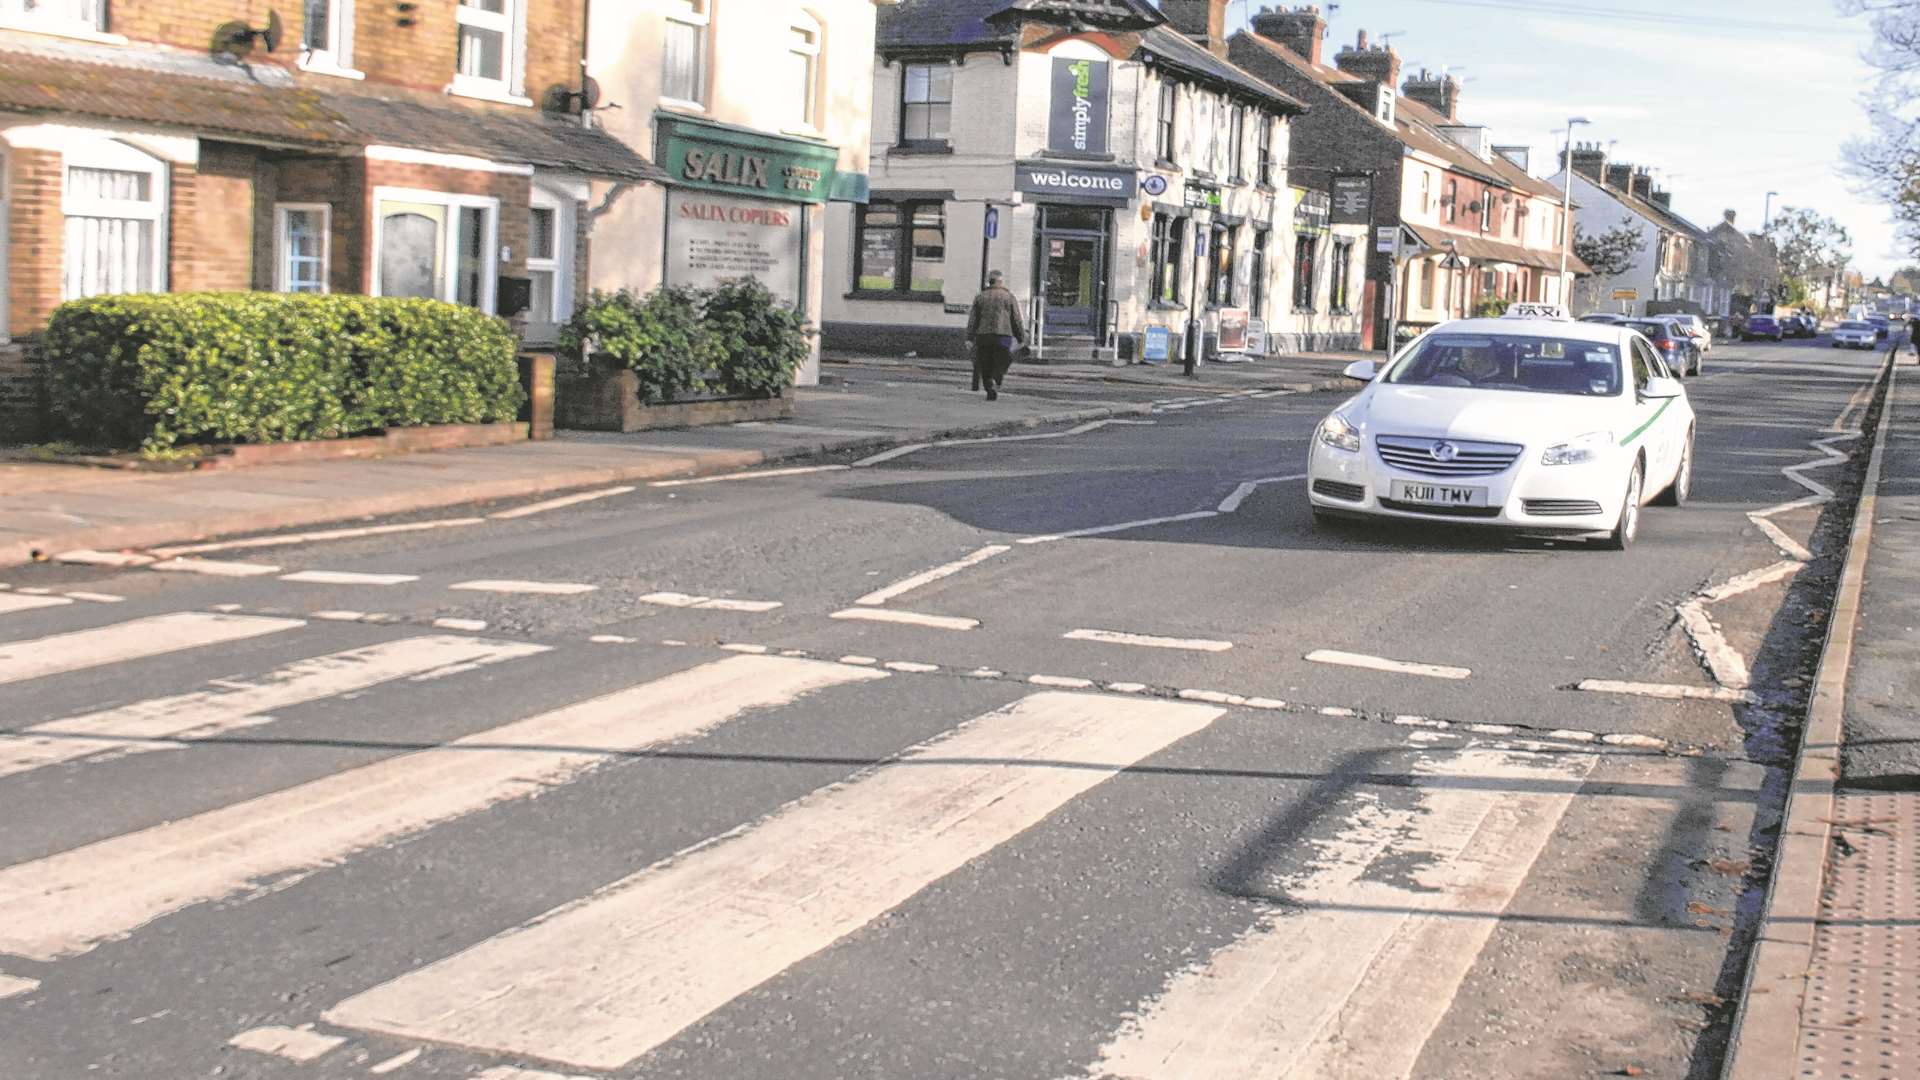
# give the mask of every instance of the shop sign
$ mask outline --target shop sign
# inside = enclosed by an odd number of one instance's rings
[[[825,203],[835,187],[838,149],[810,141],[752,132],[689,119],[662,115],[655,120],[660,131],[658,157],[674,185],[792,202]]]
[[[1618,301],[1632,301],[1638,299],[1638,290],[1634,288],[1618,288],[1612,291],[1612,299]]]
[[[1151,364],[1167,363],[1171,357],[1172,334],[1169,328],[1164,326],[1148,326],[1143,332],[1142,361]]]
[[[1375,249],[1377,253],[1393,255],[1398,255],[1398,238],[1399,226],[1377,226],[1375,237]]]
[[[750,277],[758,280],[780,299],[798,306],[801,299],[803,210],[797,206],[679,189],[668,189],[666,282],[677,286],[712,287],[724,281]],[[874,261],[863,265],[869,272],[880,273]]]
[[[1218,314],[1218,350],[1224,353],[1242,353],[1248,351],[1249,308],[1221,308]]]
[[[1246,336],[1246,352],[1258,356],[1265,356],[1269,350],[1267,339],[1267,325],[1263,319],[1249,319],[1247,323]]]
[[[1105,154],[1108,146],[1109,75],[1107,61],[1054,58],[1048,147],[1051,151],[1084,154]]]
[[[1190,183],[1184,188],[1184,204],[1189,208],[1218,210],[1223,205],[1220,190],[1200,187]]]
[[[1322,235],[1329,231],[1331,212],[1331,199],[1328,192],[1295,188],[1297,198],[1294,216],[1296,233],[1316,235]]]
[[[1364,175],[1338,175],[1333,178],[1332,205],[1332,224],[1365,224],[1370,220],[1371,194],[1371,177]]]
[[[1111,202],[1132,200],[1137,196],[1138,178],[1134,171],[1129,169],[1090,167],[1054,162],[1015,164],[1015,189],[1023,193]]]
[[[1141,181],[1141,188],[1147,195],[1157,197],[1164,194],[1168,188],[1168,183],[1165,177],[1157,174],[1150,174]]]

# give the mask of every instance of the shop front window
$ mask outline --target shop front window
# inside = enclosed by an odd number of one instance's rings
[[[1334,241],[1331,262],[1330,307],[1335,313],[1346,313],[1350,311],[1349,282],[1354,244],[1350,241]]]
[[[944,204],[939,202],[871,202],[860,210],[854,288],[861,293],[889,293],[904,298],[940,300],[944,290],[945,235]]]
[[[1177,304],[1180,300],[1180,277],[1186,220],[1169,214],[1157,213],[1153,217],[1152,248],[1152,297],[1157,303]]]
[[[1209,303],[1214,306],[1231,306],[1235,299],[1233,270],[1237,254],[1236,248],[1237,230],[1223,223],[1215,223],[1211,230],[1211,249],[1209,255],[1209,271],[1208,294]]]
[[[1317,271],[1317,238],[1310,235],[1296,235],[1295,272],[1293,296],[1293,306],[1296,311],[1309,312],[1314,311],[1315,282]]]
[[[1254,235],[1254,244],[1251,261],[1251,296],[1250,311],[1251,317],[1264,319],[1267,296],[1267,279],[1269,271],[1268,251],[1271,232],[1266,229],[1257,229]]]

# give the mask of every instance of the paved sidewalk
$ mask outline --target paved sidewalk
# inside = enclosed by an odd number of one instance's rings
[[[1182,381],[1177,395],[1164,385],[1132,385],[1085,378],[1030,379],[1025,368],[1009,376],[1007,392],[994,404],[966,390],[964,372],[932,372],[909,367],[835,364],[832,384],[799,390],[793,420],[624,435],[564,432],[554,441],[485,448],[187,473],[150,473],[0,460],[0,567],[77,549],[115,550],[449,506],[476,501],[526,497],[581,487],[709,474],[833,454],[849,455],[945,437],[991,434],[1041,424],[1072,423],[1146,412],[1156,400],[1279,386],[1288,380],[1277,369],[1236,375],[1231,385],[1219,379]]]
[[[1730,1080],[1910,1080],[1920,1076],[1920,370],[1907,358],[1893,372],[1876,485],[1872,465],[1851,552],[1836,601],[1832,628],[1795,771],[1772,886],[1725,1075]]]
[[[1381,353],[1356,351],[1287,354],[1242,362],[1214,362],[1198,365],[1193,376],[1186,376],[1181,364],[1017,364],[1008,376],[1015,383],[1037,380],[1075,380],[1176,388],[1244,389],[1249,388],[1330,389],[1342,384],[1341,371],[1352,362],[1363,359],[1381,360]],[[843,367],[889,367],[969,374],[970,361],[957,358],[877,355],[840,351],[824,355],[823,374],[830,379]]]

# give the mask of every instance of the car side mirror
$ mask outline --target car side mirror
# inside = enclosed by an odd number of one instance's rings
[[[1677,379],[1656,376],[1651,378],[1637,391],[1643,400],[1653,400],[1677,398],[1684,395],[1684,385]]]
[[[1348,378],[1364,382],[1370,382],[1376,377],[1378,370],[1375,360],[1360,360],[1350,364],[1343,370],[1343,375]]]

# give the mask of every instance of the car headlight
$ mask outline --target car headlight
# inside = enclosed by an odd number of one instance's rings
[[[1602,453],[1614,444],[1614,434],[1609,431],[1596,431],[1585,434],[1567,442],[1548,447],[1542,457],[1542,464],[1548,466],[1585,463],[1598,460]]]
[[[1336,412],[1329,415],[1319,427],[1318,437],[1321,442],[1336,449],[1356,453],[1362,450],[1362,442],[1358,429],[1342,415]]]

